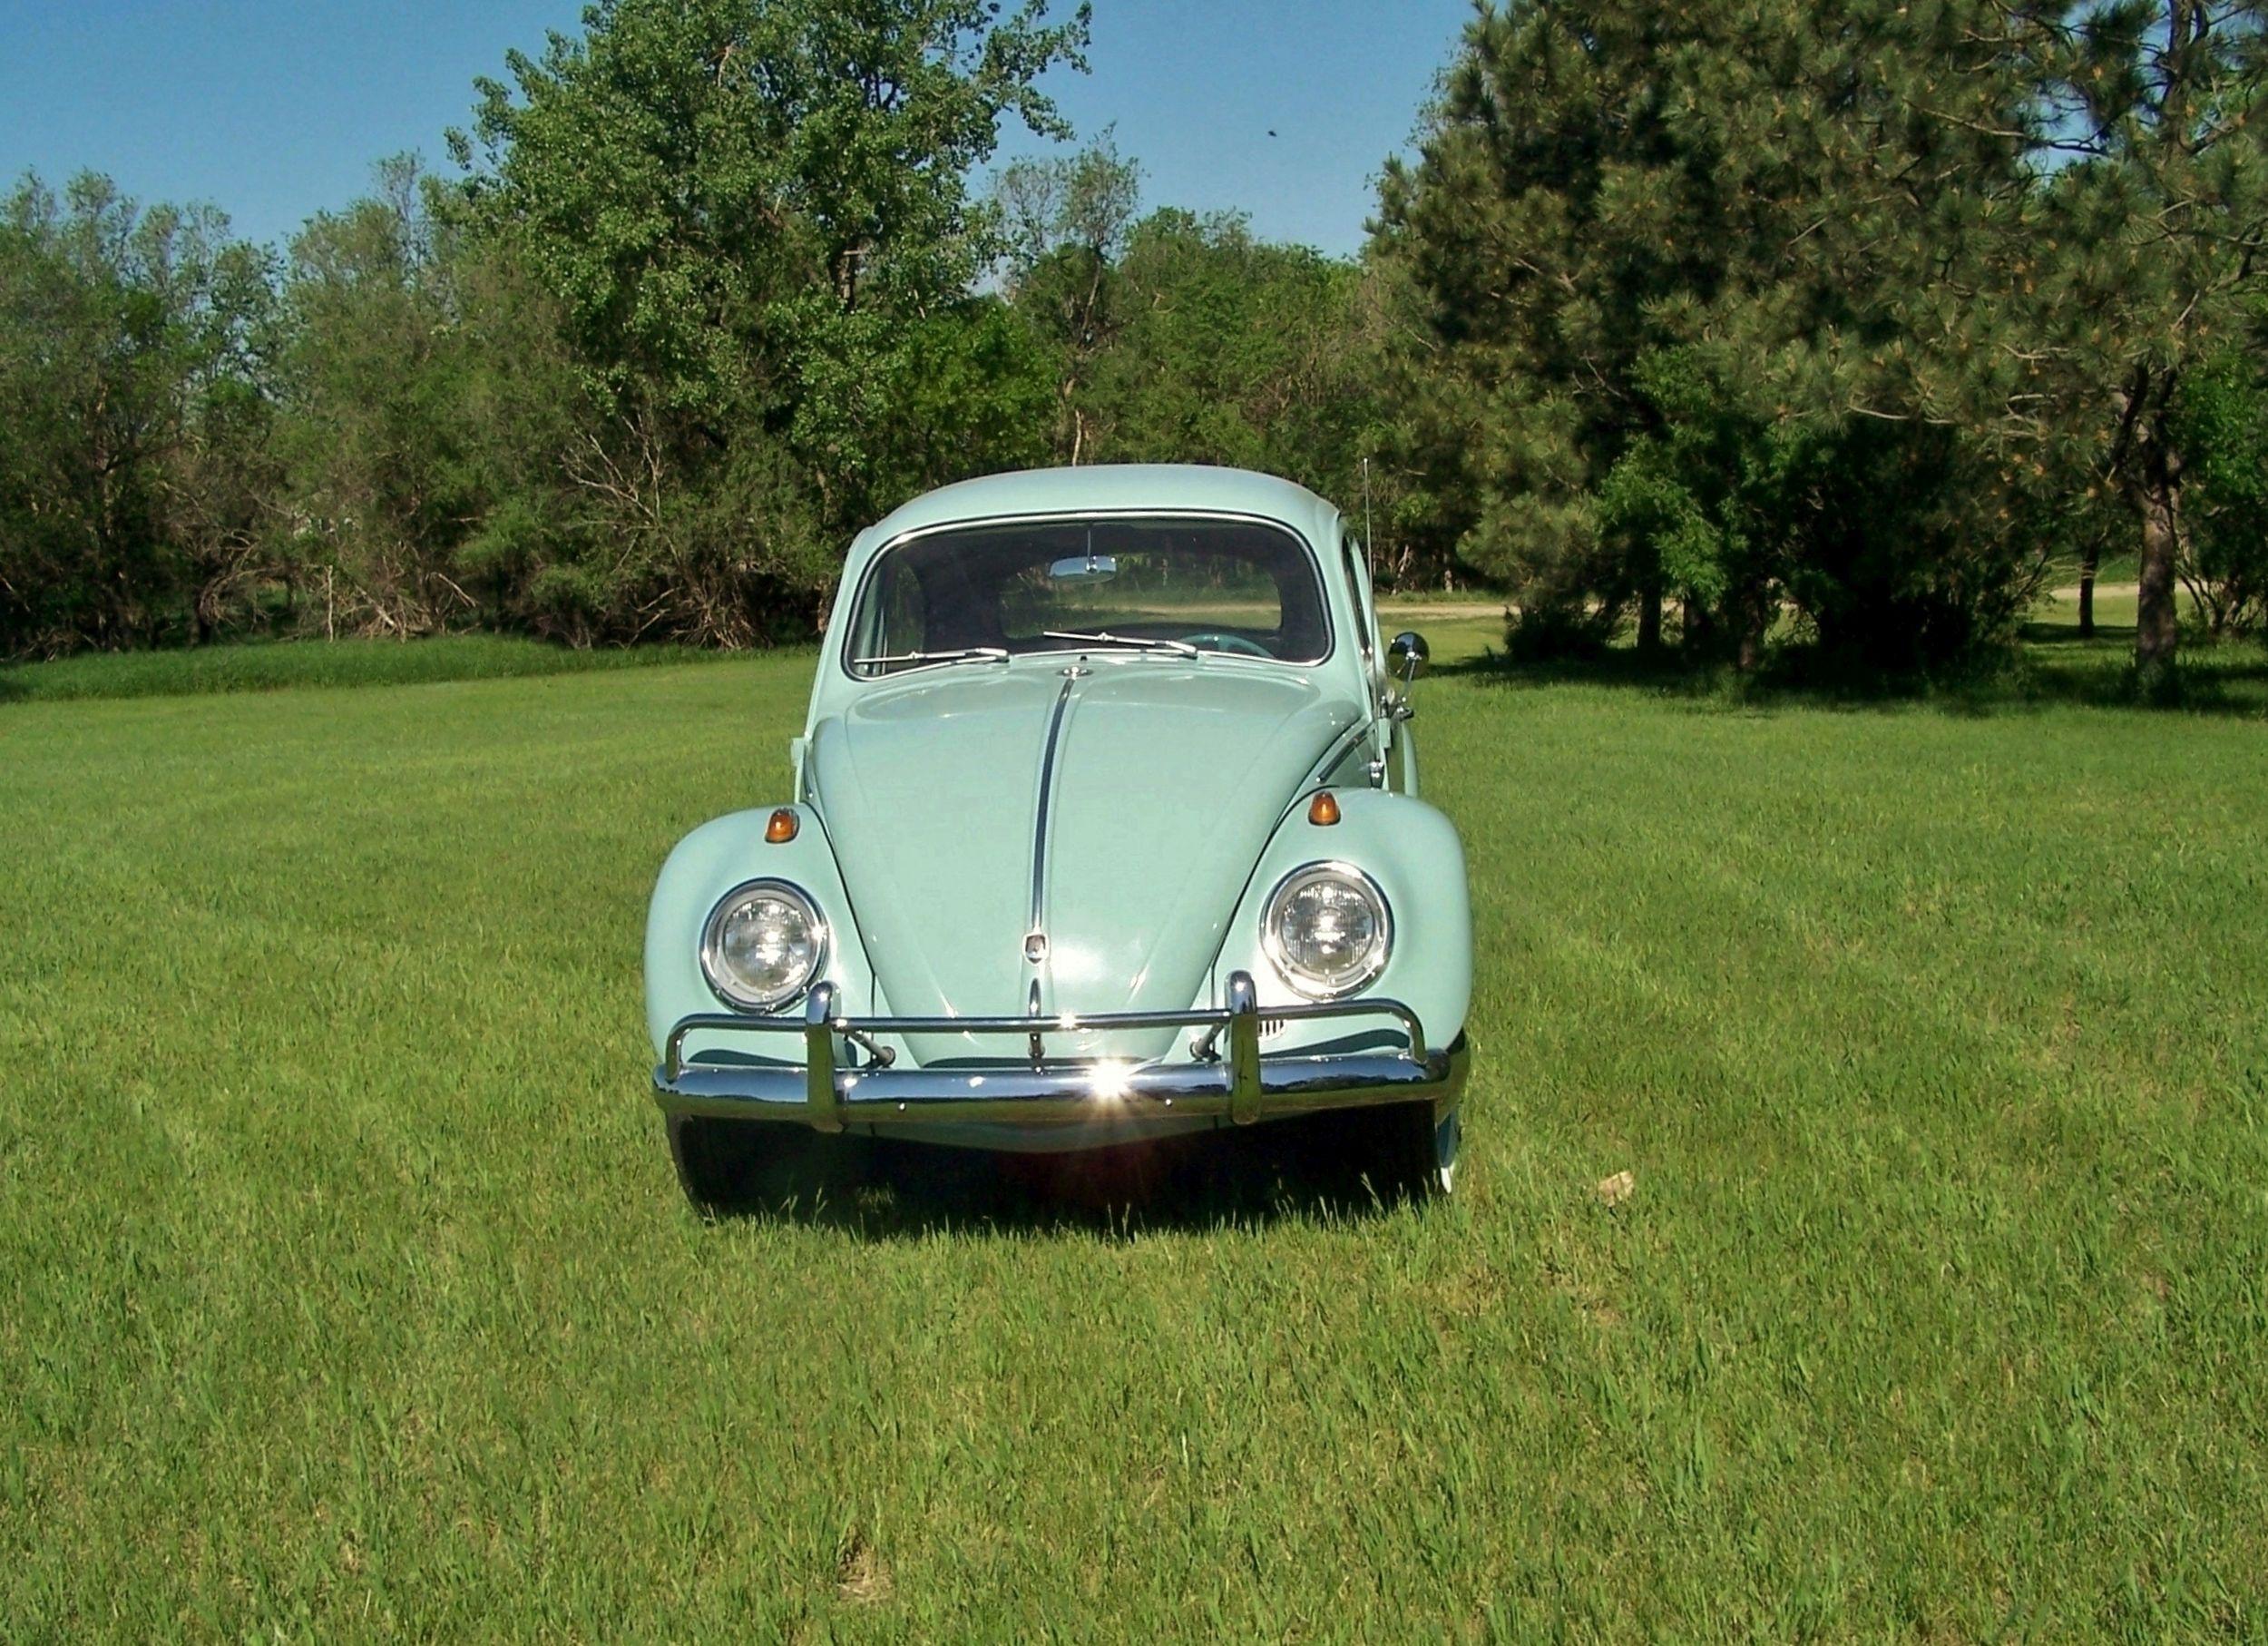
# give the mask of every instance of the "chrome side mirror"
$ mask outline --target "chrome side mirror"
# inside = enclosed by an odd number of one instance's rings
[[[1430,648],[1422,635],[1414,632],[1404,632],[1396,635],[1390,643],[1387,654],[1389,672],[1400,676],[1406,687],[1422,673],[1430,659]]]

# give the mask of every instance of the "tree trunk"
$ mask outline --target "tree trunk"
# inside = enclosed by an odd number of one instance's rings
[[[2146,696],[2162,696],[2173,688],[2178,660],[2178,614],[2176,593],[2176,554],[2179,539],[2179,464],[2164,443],[2163,430],[2157,430],[2146,451],[2135,497],[2142,525],[2136,622],[2136,663],[2137,681]]]
[[[1642,590],[1640,597],[1637,641],[1637,648],[1641,652],[1651,653],[1660,650],[1662,640],[1663,593],[1658,584],[1652,584]]]
[[[2078,608],[2078,632],[2081,639],[2093,639],[2096,632],[2094,604],[2097,576],[2099,567],[2099,548],[2091,545],[2087,551],[2081,570]]]
[[[1735,608],[1738,615],[1739,630],[1735,667],[1743,674],[1754,673],[1763,664],[1766,642],[1776,608],[1768,589],[1748,589],[1738,597]]]
[[[2120,398],[2122,420],[2115,466],[2141,525],[2135,662],[2137,687],[2146,700],[2168,698],[2177,688],[2178,616],[2175,593],[2181,532],[2180,500],[2184,462],[2170,442],[2167,420],[2175,388],[2175,374],[2139,364]]]

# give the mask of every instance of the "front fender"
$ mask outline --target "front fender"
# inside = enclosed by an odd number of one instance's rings
[[[1319,861],[1345,861],[1372,877],[1388,901],[1393,936],[1386,967],[1360,994],[1396,999],[1417,1012],[1431,1046],[1446,1047],[1463,1031],[1471,989],[1471,928],[1464,853],[1453,824],[1438,809],[1413,797],[1379,790],[1335,790],[1341,821],[1326,827],[1310,823],[1305,798],[1287,815],[1261,857],[1238,907],[1215,972],[1221,987],[1237,969],[1252,975],[1263,1006],[1295,1004],[1304,999],[1279,975],[1263,950],[1260,935],[1266,903],[1276,886],[1295,868]],[[1292,1023],[1265,1036],[1265,1053],[1334,1044],[1347,1039],[1348,1024]]]
[[[648,1024],[659,1059],[670,1031],[685,1016],[730,1011],[708,986],[699,959],[701,928],[717,903],[734,887],[755,878],[776,878],[795,884],[810,896],[829,923],[829,943],[819,978],[835,983],[845,1011],[867,1011],[872,996],[872,975],[829,841],[816,810],[797,805],[798,830],[795,839],[774,845],[764,838],[773,808],[738,812],[710,821],[684,838],[672,851],[660,872],[650,907],[645,946],[645,987]],[[789,1007],[781,1014],[800,1017],[800,1004]]]

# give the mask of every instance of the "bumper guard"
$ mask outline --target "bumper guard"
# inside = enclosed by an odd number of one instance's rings
[[[855,1018],[836,1015],[832,984],[812,989],[802,1021],[716,1014],[688,1015],[672,1027],[654,1078],[657,1102],[670,1114],[802,1122],[829,1133],[851,1124],[1064,1123],[1117,1115],[1136,1118],[1226,1118],[1240,1125],[1274,1116],[1408,1102],[1451,1102],[1463,1088],[1468,1061],[1463,1041],[1445,1050],[1429,1050],[1419,1017],[1402,1002],[1379,998],[1259,1007],[1249,974],[1231,974],[1226,1008],[1047,1017]],[[1263,1057],[1259,1045],[1263,1017],[1272,1022],[1383,1017],[1396,1022],[1408,1039],[1401,1052]],[[993,1035],[1023,1037],[1033,1053],[1027,1066],[894,1069],[873,1038],[881,1035]],[[1048,1034],[1182,1027],[1204,1031],[1189,1043],[1190,1062],[1050,1062],[1043,1053]],[[683,1044],[696,1032],[801,1036],[803,1063],[728,1064],[686,1061]],[[837,1040],[867,1050],[865,1065],[838,1063]]]

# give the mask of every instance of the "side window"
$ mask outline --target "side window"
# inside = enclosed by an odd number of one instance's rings
[[[882,654],[924,650],[928,647],[926,592],[914,575],[900,575],[890,578],[885,584],[885,597],[877,605],[883,632],[875,639],[875,651]]]
[[[1350,590],[1361,652],[1366,665],[1375,669],[1376,647],[1369,583],[1364,571],[1361,548],[1350,533],[1343,533],[1343,555],[1344,574]]]

